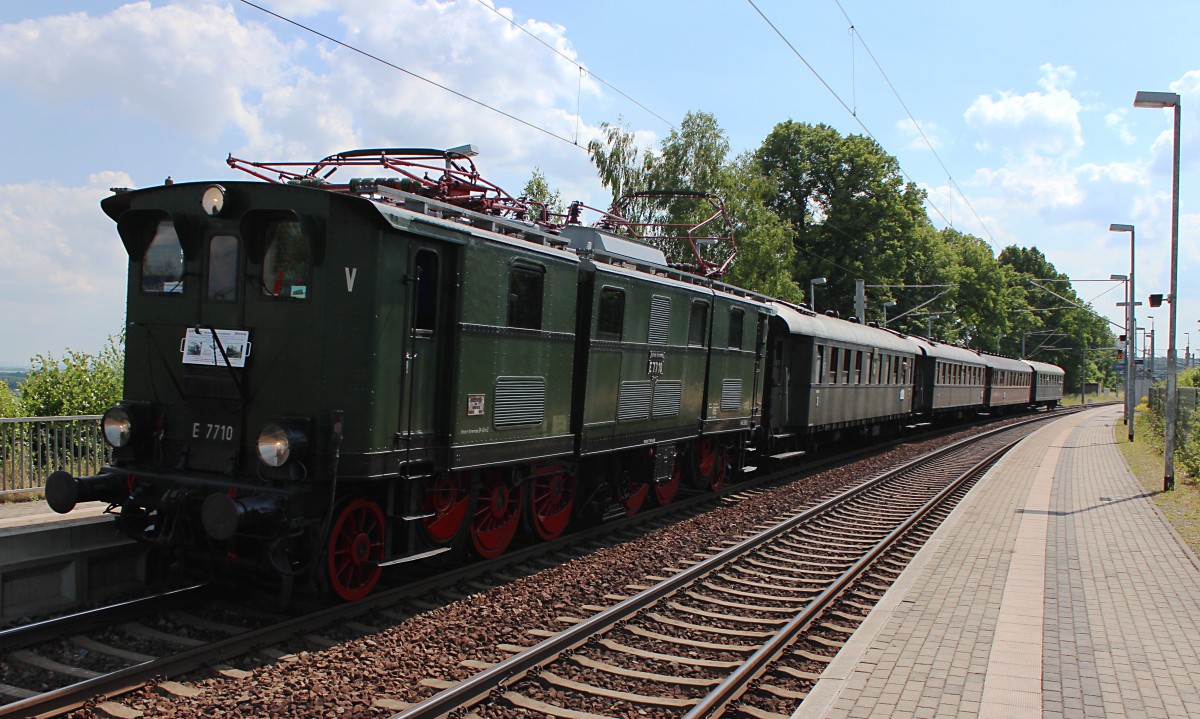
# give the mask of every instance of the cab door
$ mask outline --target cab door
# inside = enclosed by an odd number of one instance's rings
[[[412,455],[407,460],[433,459],[434,451],[445,447],[448,428],[448,408],[452,403],[447,360],[452,349],[449,343],[452,308],[452,253],[445,245],[415,242],[410,247],[407,271],[404,278],[405,306],[405,330],[399,425],[404,445]]]

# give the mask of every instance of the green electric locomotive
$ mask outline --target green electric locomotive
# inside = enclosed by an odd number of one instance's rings
[[[776,312],[764,298],[670,266],[660,250],[620,232],[620,217],[595,227],[551,219],[544,208],[506,196],[481,178],[464,150],[358,150],[329,157],[306,171],[229,159],[263,181],[169,184],[138,190],[119,190],[102,202],[129,256],[125,397],[102,421],[115,460],[97,476],[76,478],[59,471],[46,484],[47,499],[61,513],[86,500],[108,501],[123,532],[160,548],[165,556],[215,570],[242,568],[263,576],[308,578],[349,601],[367,595],[385,566],[467,547],[486,558],[503,553],[521,530],[547,541],[561,535],[572,521],[594,520],[611,507],[635,513],[646,501],[671,502],[686,479],[701,488],[718,488],[761,420],[767,321]],[[394,176],[334,183],[335,170],[380,165]]]

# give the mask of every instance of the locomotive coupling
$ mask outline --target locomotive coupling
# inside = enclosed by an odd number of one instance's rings
[[[282,498],[274,496],[262,496],[234,498],[224,493],[214,493],[206,497],[201,508],[201,522],[208,535],[214,540],[228,540],[239,531],[254,526],[263,526],[278,518],[282,511],[283,505]]]
[[[49,505],[56,512],[62,514],[70,512],[79,502],[98,501],[106,501],[110,503],[122,502],[129,494],[124,475],[110,473],[78,478],[72,476],[69,472],[58,470],[51,474],[47,479],[45,487],[45,495]]]

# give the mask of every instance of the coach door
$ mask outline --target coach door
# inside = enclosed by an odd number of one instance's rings
[[[448,340],[448,319],[451,315],[446,288],[452,284],[446,281],[450,271],[449,254],[443,246],[413,244],[409,259],[409,269],[405,278],[406,314],[406,331],[400,414],[400,427],[411,448],[427,450],[444,438],[446,431],[446,409],[451,403],[448,395],[449,383],[442,366],[447,364],[445,354],[450,351]]]

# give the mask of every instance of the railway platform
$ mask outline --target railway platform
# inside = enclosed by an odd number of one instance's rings
[[[1121,422],[1120,406],[1095,409],[1054,421],[1030,436],[997,463],[940,527],[829,666],[792,719],[887,717],[976,717],[1014,719],[1029,717],[1200,717],[1200,562],[1171,528],[1135,478],[1113,440],[1113,424]]]
[[[83,503],[69,515],[54,513],[45,501],[0,503],[0,624],[53,612],[70,610],[139,589],[145,574],[145,549],[115,533],[112,517],[103,514],[106,502]]]

